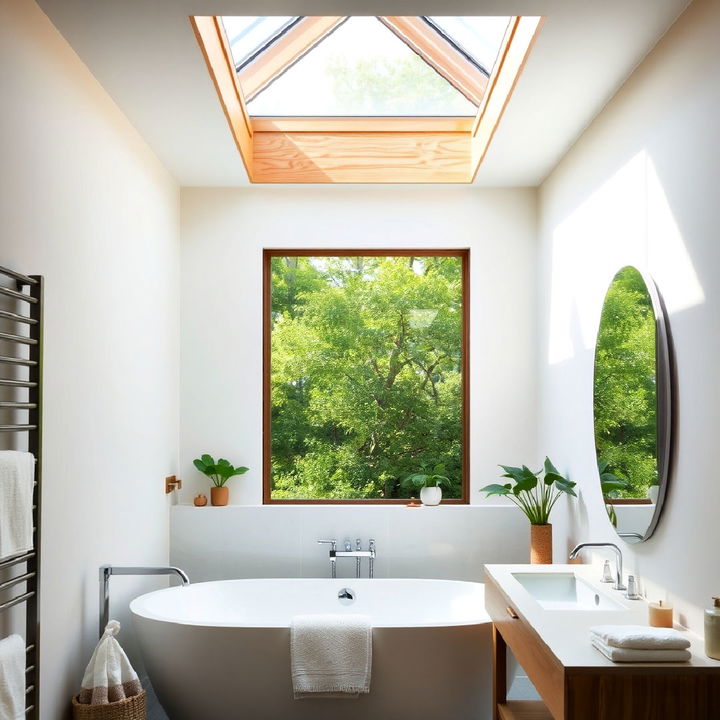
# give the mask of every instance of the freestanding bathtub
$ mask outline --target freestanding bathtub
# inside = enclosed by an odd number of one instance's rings
[[[149,678],[170,720],[296,720],[445,720],[488,720],[491,716],[491,623],[484,609],[483,584],[438,580],[378,579],[254,579],[208,582],[156,591],[136,598],[130,605]],[[310,613],[361,613],[370,615],[373,627],[371,693],[352,699],[293,699],[290,666],[290,620],[295,615]],[[347,605],[340,602],[337,592],[346,587],[352,590],[356,600]]]

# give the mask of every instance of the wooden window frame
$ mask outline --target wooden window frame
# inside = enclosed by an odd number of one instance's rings
[[[388,28],[465,97],[477,107],[481,104],[488,82],[488,76],[455,47],[448,42],[430,25],[422,17],[400,16],[379,16],[378,20]]]
[[[243,66],[237,74],[247,102],[249,102],[275,79],[311,50],[323,39],[348,18],[344,16],[309,16],[302,18],[279,37],[271,46],[255,59]]]
[[[543,17],[516,16],[512,17],[474,120],[465,118],[250,118],[220,18],[215,16],[191,16],[190,20],[251,183],[443,183],[468,184],[473,183],[542,25]],[[417,37],[418,49],[433,58],[433,67],[443,67],[443,73],[453,74],[434,48]],[[308,31],[306,52],[321,39],[320,26],[315,25],[312,33]],[[327,18],[326,35],[345,18]],[[384,17],[383,22],[393,21],[399,33],[401,20],[419,20],[415,18]],[[268,74],[281,72],[282,63],[276,57],[277,63],[268,63]],[[270,49],[249,66],[260,63]],[[297,24],[285,34],[292,36]],[[293,52],[288,52],[286,58],[292,62]],[[417,29],[418,23],[405,23]],[[408,44],[412,39],[400,36]],[[464,84],[457,76],[454,82]]]
[[[460,499],[443,499],[442,504],[464,505],[469,504],[470,482],[470,449],[469,445],[470,431],[469,395],[470,373],[470,283],[469,272],[470,248],[452,249],[399,249],[395,248],[373,249],[304,249],[273,248],[263,250],[263,449],[263,505],[408,505],[409,499],[272,499],[271,494],[271,372],[271,341],[272,325],[271,320],[272,296],[271,259],[277,257],[456,257],[461,260],[462,296],[461,364],[462,428],[461,432],[462,492]]]

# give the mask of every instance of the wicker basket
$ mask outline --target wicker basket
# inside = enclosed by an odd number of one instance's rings
[[[77,697],[72,697],[73,720],[147,720],[146,703],[146,693],[144,689],[140,694],[120,701],[105,704],[93,705],[79,703]]]

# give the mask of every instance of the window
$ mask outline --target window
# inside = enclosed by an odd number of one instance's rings
[[[252,183],[472,183],[542,24],[541,17],[367,16],[326,16],[240,17],[194,16],[190,19],[249,179]]]
[[[468,250],[359,251],[265,250],[264,466],[266,502],[405,502],[419,491],[403,481],[411,474],[441,466],[451,485],[442,492],[447,500],[467,503]]]
[[[375,17],[353,17],[346,20],[305,55],[252,99],[247,106],[250,116],[475,116],[477,108],[387,27]]]

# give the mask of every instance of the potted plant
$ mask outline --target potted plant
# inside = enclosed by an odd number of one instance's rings
[[[408,476],[402,481],[402,488],[420,489],[420,499],[424,505],[435,506],[441,502],[442,496],[442,485],[450,489],[451,483],[449,478],[443,474],[446,468],[441,464],[436,464],[429,472],[425,466],[421,466],[421,472],[415,473]]]
[[[531,562],[537,564],[552,564],[552,525],[548,522],[550,513],[556,502],[563,493],[576,497],[573,487],[577,484],[570,481],[559,473],[547,456],[543,468],[535,473],[526,466],[518,467],[499,465],[505,472],[500,476],[514,481],[503,484],[490,484],[480,490],[487,493],[487,497],[494,495],[506,496],[526,514],[531,524]]]
[[[198,470],[210,478],[214,484],[211,490],[211,504],[215,506],[224,506],[228,504],[228,488],[224,486],[230,478],[237,475],[242,475],[248,471],[248,467],[234,467],[228,460],[221,458],[216,463],[212,456],[204,454],[199,458],[194,460],[193,463]]]

